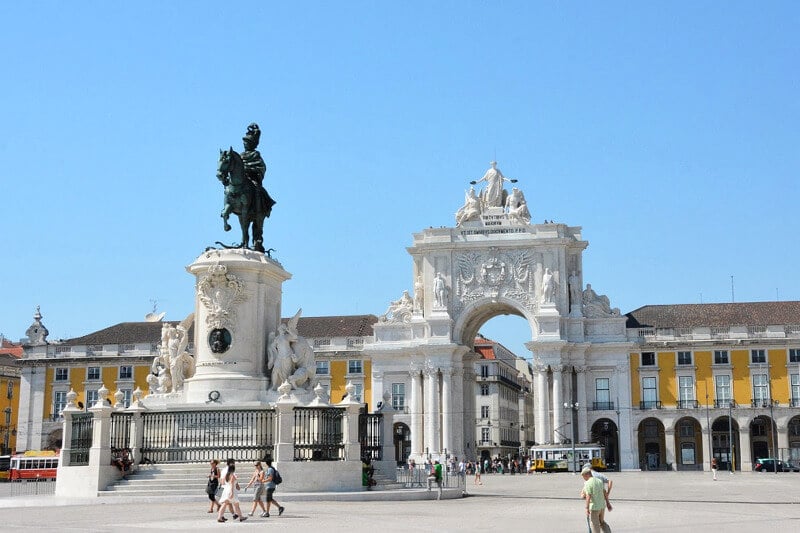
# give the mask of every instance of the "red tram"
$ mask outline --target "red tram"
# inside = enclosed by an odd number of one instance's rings
[[[23,453],[12,456],[10,461],[9,478],[11,481],[32,479],[37,480],[55,479],[56,477],[59,459],[59,452],[50,450],[42,451],[27,451]]]

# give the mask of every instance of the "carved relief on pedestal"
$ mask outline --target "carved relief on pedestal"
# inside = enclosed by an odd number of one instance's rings
[[[234,306],[245,299],[244,284],[236,275],[228,274],[226,265],[217,264],[209,267],[207,275],[200,278],[196,288],[198,297],[207,310],[206,323],[209,329],[234,329],[236,313]]]
[[[519,302],[525,307],[532,310],[535,306],[534,290],[535,282],[531,273],[534,263],[533,253],[527,250],[512,250],[502,252],[496,248],[490,248],[488,253],[470,252],[455,256],[455,261],[458,266],[457,274],[454,283],[456,285],[454,307],[459,308],[485,297],[505,297]]]

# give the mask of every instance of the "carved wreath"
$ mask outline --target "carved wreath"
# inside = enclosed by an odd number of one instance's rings
[[[210,267],[207,275],[202,277],[197,285],[197,293],[200,300],[207,310],[206,325],[211,329],[233,328],[235,319],[235,304],[245,300],[244,283],[238,278],[232,274],[228,274],[226,265],[217,264]]]

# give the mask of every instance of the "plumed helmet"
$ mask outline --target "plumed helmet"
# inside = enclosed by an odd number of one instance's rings
[[[260,131],[259,127],[256,123],[252,123],[247,127],[247,131],[243,139],[245,142],[249,140],[253,142],[257,146],[260,140],[261,131]]]

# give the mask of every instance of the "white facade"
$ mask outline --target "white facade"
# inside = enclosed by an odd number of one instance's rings
[[[531,341],[526,344],[533,362],[533,391],[535,402],[535,440],[539,443],[562,443],[574,413],[578,440],[589,440],[589,429],[595,421],[607,418],[622,429],[629,428],[630,401],[627,356],[633,344],[626,339],[625,318],[589,286],[583,289],[582,253],[589,244],[581,238],[580,228],[558,223],[532,224],[522,193],[514,188],[513,196],[502,189],[504,178],[494,163],[482,180],[488,185],[478,196],[471,190],[458,214],[456,227],[430,228],[415,235],[411,248],[413,299],[405,292],[374,327],[376,340],[369,350],[376,384],[391,382],[406,373],[410,399],[408,419],[411,435],[411,457],[418,461],[425,456],[443,457],[447,453],[474,458],[476,418],[473,340],[485,322],[497,315],[509,314],[523,317],[531,328]],[[608,379],[608,402],[596,402],[598,379]],[[623,443],[622,468],[634,467],[631,443]],[[374,385],[373,400],[381,397],[385,391]]]

